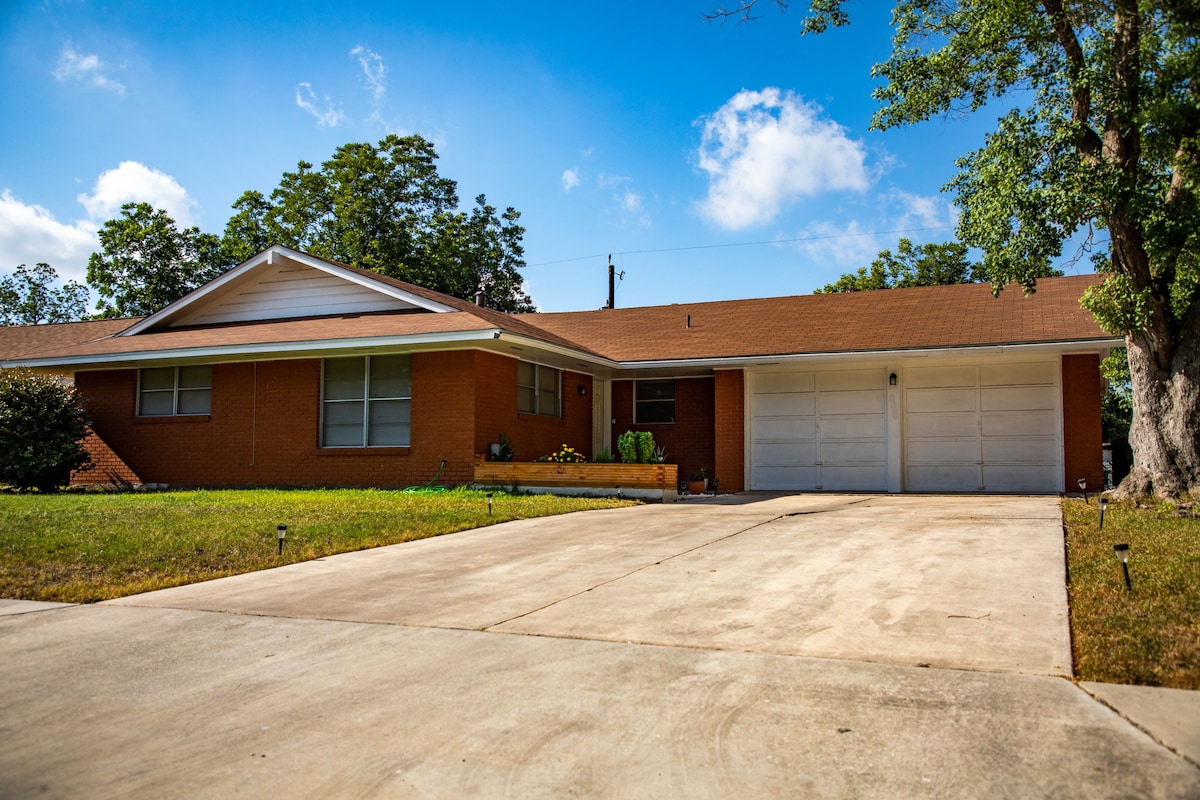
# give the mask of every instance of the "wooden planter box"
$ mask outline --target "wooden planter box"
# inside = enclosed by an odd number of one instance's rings
[[[507,487],[516,486],[524,490],[553,489],[576,489],[580,494],[592,489],[601,494],[615,494],[617,489],[629,496],[642,496],[665,500],[675,500],[678,493],[678,467],[674,464],[645,464],[601,463],[569,464],[550,462],[502,462],[477,460],[474,471],[474,484],[486,486]]]

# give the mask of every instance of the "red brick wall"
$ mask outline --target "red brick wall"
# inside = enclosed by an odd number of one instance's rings
[[[744,374],[742,370],[720,370],[714,374],[715,434],[715,463],[721,490],[740,491],[744,490],[745,443],[745,411]]]
[[[666,447],[667,462],[677,464],[680,480],[685,480],[694,470],[704,467],[708,469],[711,477],[719,478],[721,491],[731,487],[726,481],[734,477],[715,471],[714,424],[714,378],[709,378],[675,379],[676,414],[674,424],[633,425],[633,381],[612,381],[612,390],[613,438],[610,447],[614,457],[619,457],[616,442],[618,436],[628,430],[644,430],[653,433],[656,445]],[[740,470],[735,478],[741,482]]]
[[[590,460],[592,437],[592,378],[588,375],[565,371],[561,373],[561,416],[557,418],[517,412],[517,359],[480,351],[477,355],[477,391],[478,401],[476,413],[475,453],[487,454],[490,444],[499,442],[499,434],[503,433],[511,443],[519,461],[531,461],[555,452],[565,444],[574,448]],[[583,386],[587,395],[580,395],[577,388]]]
[[[566,441],[586,452],[591,438],[590,377],[564,372],[563,419],[541,418],[516,413],[516,360],[486,353],[468,350],[413,354],[412,440],[409,448],[319,448],[321,362],[316,359],[213,365],[212,414],[202,417],[140,419],[135,416],[137,371],[78,372],[75,382],[90,404],[95,431],[144,482],[177,485],[222,486],[276,485],[281,486],[330,485],[406,486],[425,483],[434,477],[443,458],[447,463],[439,482],[453,485],[471,481],[475,454],[484,453],[502,430],[515,441],[522,459],[547,454]],[[589,396],[580,397],[574,389],[579,382],[587,385]]]
[[[142,483],[140,477],[130,469],[94,431],[89,430],[82,444],[92,460],[90,468],[72,473],[70,483],[75,486],[88,485],[116,485],[123,482],[133,485]]]
[[[1081,477],[1086,478],[1089,490],[1103,487],[1101,408],[1102,380],[1099,368],[1099,356],[1095,354],[1063,355],[1062,360],[1063,421],[1064,433],[1064,484],[1067,491],[1077,491],[1077,480]]]

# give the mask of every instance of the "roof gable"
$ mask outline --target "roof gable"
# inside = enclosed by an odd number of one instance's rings
[[[318,316],[333,316],[380,312],[414,311],[439,313],[455,310],[447,304],[408,290],[396,282],[379,280],[371,273],[352,269],[281,246],[273,246],[126,330],[121,336],[135,335],[149,331],[189,326],[216,325]]]

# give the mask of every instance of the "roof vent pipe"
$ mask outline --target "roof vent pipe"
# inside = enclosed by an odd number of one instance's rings
[[[615,277],[614,266],[611,260],[611,254],[609,254],[608,259],[607,273],[608,281],[608,289],[607,302],[604,308],[611,309],[615,308]]]
[[[487,298],[487,293],[482,285],[475,294],[475,304],[479,307],[484,308],[488,307]]]

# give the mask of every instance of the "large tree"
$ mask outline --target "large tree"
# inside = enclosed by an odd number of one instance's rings
[[[31,269],[24,264],[19,265],[12,276],[6,276],[0,279],[0,325],[29,325],[66,322],[79,320],[85,315],[88,293],[85,287],[73,281],[54,289],[53,284],[58,278],[56,271],[47,263],[38,263]]]
[[[275,243],[399,278],[462,298],[470,298],[482,284],[488,290],[493,307],[512,312],[534,310],[523,289],[519,269],[524,266],[519,213],[511,207],[499,215],[480,194],[470,215],[460,210],[456,182],[437,174],[435,147],[422,137],[389,135],[377,144],[353,143],[341,146],[318,168],[302,160],[294,172],[287,172],[268,197],[257,191],[246,191],[234,204],[235,214],[227,224],[221,246],[226,258],[237,262]]]
[[[832,293],[968,283],[982,280],[980,267],[967,257],[968,248],[959,242],[914,244],[908,238],[900,238],[895,254],[889,249],[882,250],[870,265],[859,268],[856,272],[843,274],[836,282],[827,285],[814,293]]]
[[[122,206],[120,218],[105,222],[98,233],[102,251],[91,254],[88,264],[87,282],[101,295],[96,307],[102,317],[116,317],[149,315],[217,276],[233,264],[222,258],[219,239],[211,234],[201,233],[197,227],[180,228],[166,212],[144,203],[129,203]]]
[[[1155,493],[1166,497],[1200,490],[1200,207],[1195,188],[1200,169],[1200,15],[1194,0],[1110,0],[1102,3],[1089,0],[901,0],[893,6],[893,54],[872,72],[885,83],[874,93],[881,105],[872,123],[877,130],[917,123],[938,115],[977,113],[999,98],[993,107],[1006,109],[982,148],[960,158],[952,189],[962,210],[957,233],[959,241],[984,251],[983,265],[996,292],[1012,280],[1031,290],[1045,261],[1061,256],[1064,242],[1078,235],[1107,234],[1107,246],[1093,260],[1108,277],[1082,299],[1106,330],[1125,336],[1130,366],[1133,412],[1130,435],[1135,464],[1119,491],[1125,495]],[[813,0],[802,29],[809,34],[849,23],[843,0]],[[717,16],[748,16],[758,0],[745,0]]]

